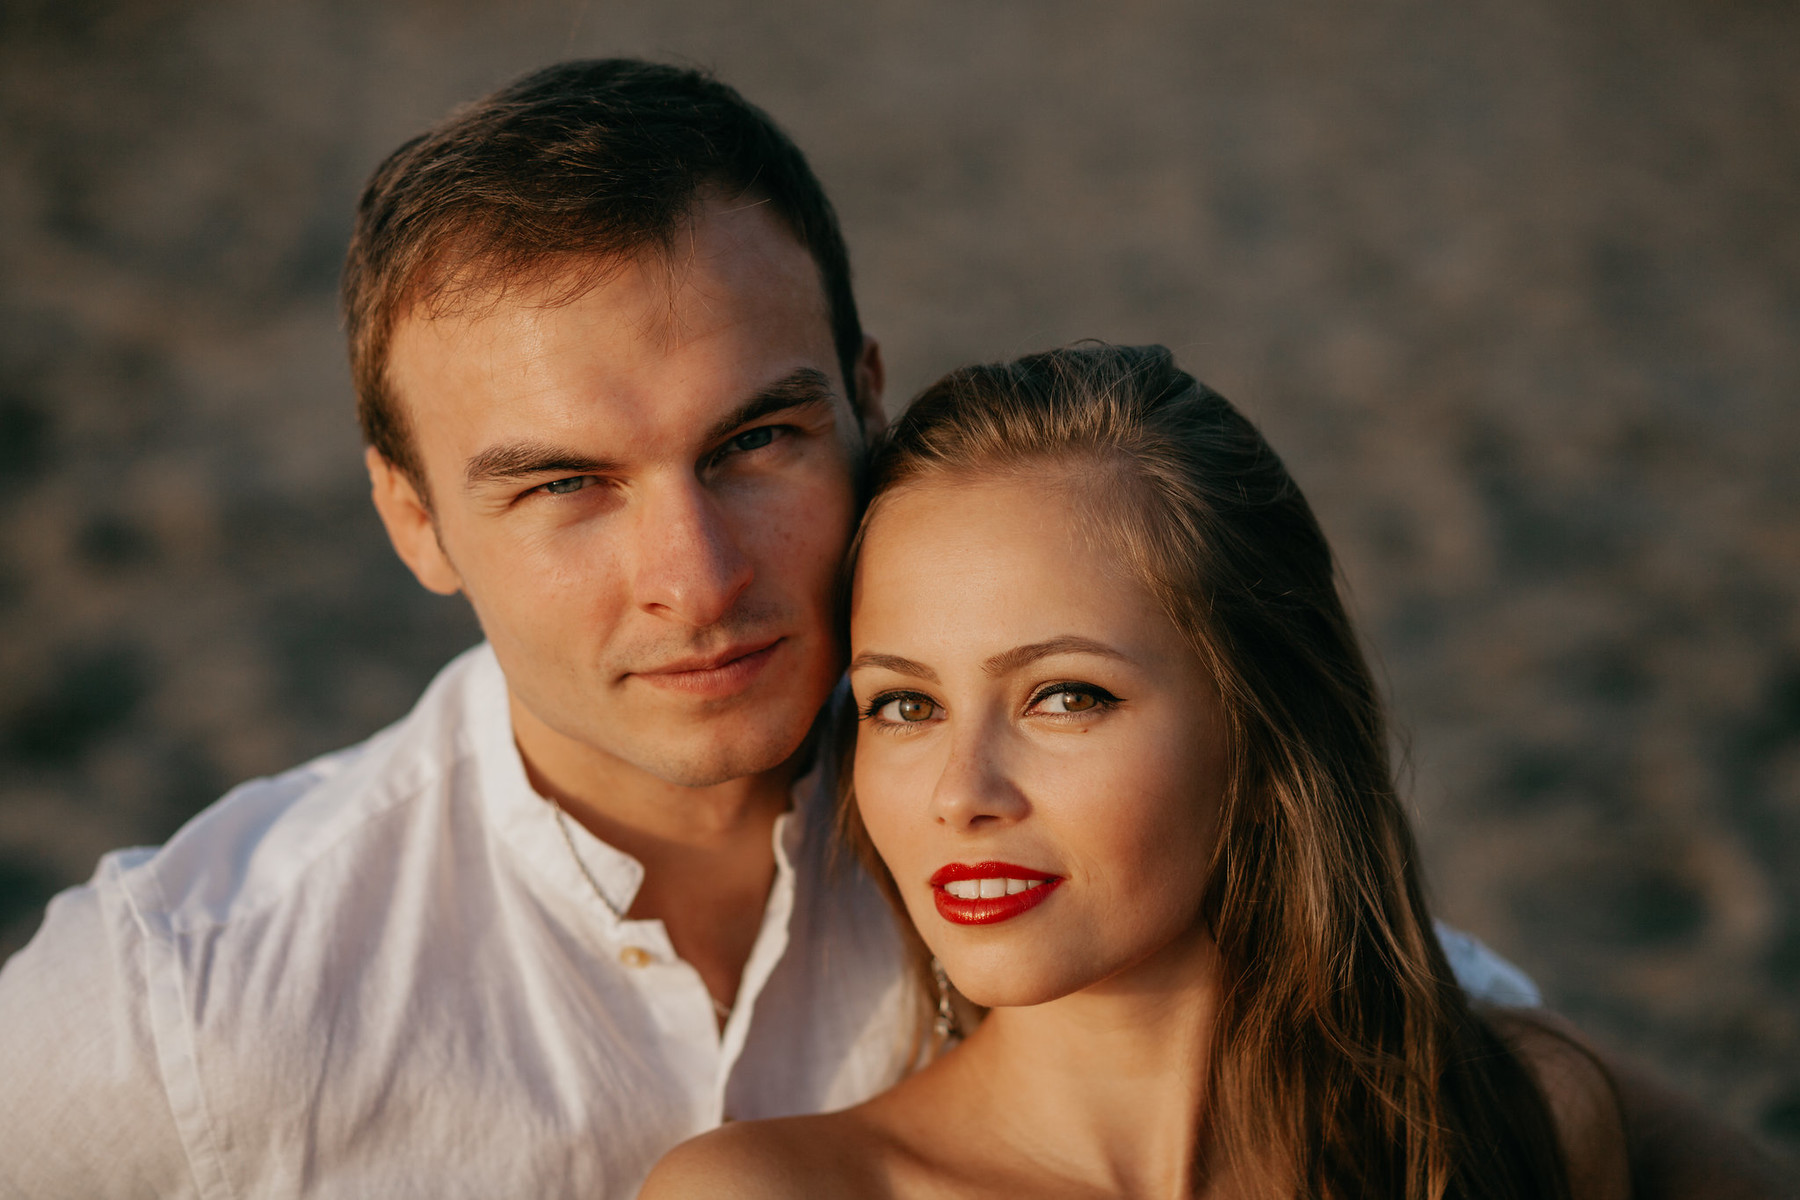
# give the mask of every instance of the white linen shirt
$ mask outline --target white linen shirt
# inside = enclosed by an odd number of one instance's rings
[[[624,919],[643,876],[642,865],[567,822],[578,865],[552,805],[532,791],[512,738],[505,680],[485,645],[450,663],[404,720],[360,745],[230,792],[161,847],[106,855],[91,882],[56,897],[37,936],[0,970],[0,1195],[38,1197],[309,1198],[630,1197],[661,1153],[727,1118],[758,1118],[850,1106],[895,1081],[908,1063],[916,1010],[896,925],[871,881],[831,847],[831,783],[816,773],[800,783],[773,836],[778,871],[734,1009],[722,1033],[699,975],[675,955],[661,922]],[[1536,1003],[1530,980],[1467,936],[1440,930],[1453,965],[1470,993],[1500,1003]]]
[[[481,646],[448,665],[407,718],[361,745],[230,792],[162,847],[108,854],[91,882],[54,899],[39,934],[0,971],[0,1194],[39,1197],[584,1197],[630,1197],[661,1153],[722,1121],[846,1107],[892,1083],[904,1068],[912,1028],[901,946],[887,905],[847,855],[830,862],[830,790],[816,774],[801,783],[775,831],[776,877],[733,1011],[722,1032],[699,974],[676,956],[661,921],[626,919],[643,867],[571,822],[565,826],[604,903],[565,844],[556,810],[530,787],[512,737],[505,682],[490,649]]]

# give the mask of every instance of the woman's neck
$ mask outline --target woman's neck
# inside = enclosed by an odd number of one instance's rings
[[[984,1144],[986,1155],[1003,1146],[1010,1156],[1109,1193],[1134,1196],[1191,1196],[1204,1175],[1200,1137],[1207,1099],[1205,1081],[1215,1006],[1215,952],[1209,941],[1158,957],[1077,994],[1037,1006],[994,1009],[966,1043],[934,1067],[945,1128]]]

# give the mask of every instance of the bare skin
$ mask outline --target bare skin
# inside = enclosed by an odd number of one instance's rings
[[[1223,780],[1223,726],[1211,679],[1148,594],[1125,576],[1112,552],[1085,537],[1061,493],[1036,481],[915,485],[885,499],[865,542],[853,601],[851,681],[865,716],[857,747],[857,791],[865,823],[922,935],[964,995],[992,1010],[966,1042],[868,1103],[838,1114],[730,1126],[680,1147],[653,1172],[643,1196],[1170,1197],[1246,1195],[1202,1143],[1217,953],[1197,917],[1205,861]],[[1603,1074],[1565,1043],[1522,1024],[1513,1036],[1550,1095],[1582,1200],[1620,1200],[1628,1194],[1622,1132]],[[964,924],[950,918],[930,879],[944,863],[1014,864],[1057,881],[1037,906],[993,924]]]
[[[880,422],[881,362],[873,341],[865,345],[854,393],[841,377],[816,264],[764,205],[706,203],[679,248],[615,264],[594,288],[566,301],[566,279],[475,295],[450,312],[408,315],[396,330],[388,373],[414,433],[425,490],[372,450],[367,454],[374,500],[398,553],[428,589],[469,598],[507,676],[515,738],[534,786],[597,836],[641,861],[646,873],[629,915],[664,921],[674,947],[723,1006],[734,1001],[774,874],[771,828],[787,804],[796,753],[842,666],[832,615],[834,578],[854,519],[853,465],[863,451],[866,421]]]
[[[1062,1143],[1056,1136],[1076,1114],[1065,1104],[1026,1100],[1032,1087],[1095,1088],[1095,1074],[1038,1068],[1057,1051],[1041,1045],[998,1056],[1034,1062],[1013,1078],[996,1075],[992,1054],[966,1055],[981,1036],[979,1031],[969,1042],[866,1105],[842,1113],[731,1125],[680,1147],[660,1164],[642,1194],[646,1200],[707,1196],[762,1200],[790,1197],[926,1198],[938,1200],[1014,1197],[1247,1197],[1251,1195],[1222,1174],[1201,1169],[1190,1126],[1178,1130],[1175,1115],[1194,1117],[1199,1106],[1194,1097],[1164,1095],[1177,1108],[1163,1127],[1154,1131],[1115,1127],[1107,1154]],[[1617,1200],[1644,1193],[1630,1187],[1625,1134],[1604,1073],[1556,1020],[1515,1013],[1500,1019],[1511,1043],[1537,1077],[1553,1109],[1577,1200]],[[1123,1096],[1108,1087],[1108,1098],[1138,1112],[1137,1100],[1158,1095],[1158,1081],[1144,1074],[1172,1075],[1169,1066],[1187,1046],[1174,1045],[1148,1063]],[[1124,1158],[1160,1159],[1164,1167],[1157,1178],[1130,1179],[1118,1166]],[[1118,1064],[1102,1060],[1085,1064],[1098,1074],[1124,1076]],[[1761,1196],[1780,1192],[1731,1192],[1720,1195]],[[976,1137],[957,1137],[957,1129],[980,1130]],[[1678,1195],[1707,1196],[1714,1192],[1682,1190]],[[1094,1164],[1111,1161],[1104,1173],[1094,1173]]]

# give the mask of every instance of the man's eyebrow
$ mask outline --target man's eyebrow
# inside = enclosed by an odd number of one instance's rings
[[[465,486],[472,488],[488,483],[503,482],[546,474],[603,475],[617,472],[619,464],[560,447],[541,443],[522,442],[493,446],[470,458],[465,467]]]
[[[929,666],[901,656],[864,651],[854,658],[849,667],[851,673],[863,668],[872,667],[888,670],[898,674],[921,678],[934,682],[939,682],[939,677]]]
[[[813,368],[801,368],[762,388],[749,399],[708,428],[704,441],[709,444],[723,439],[743,426],[770,414],[804,406],[829,405],[836,396],[829,379],[823,372]]]
[[[544,443],[523,442],[493,446],[469,459],[464,470],[467,487],[548,474],[614,474],[622,468],[619,463]],[[763,388],[707,429],[703,441],[708,444],[720,441],[743,426],[770,414],[800,407],[831,404],[835,395],[828,377],[816,368],[800,368]]]
[[[984,661],[983,670],[988,676],[997,678],[1046,657],[1064,654],[1087,654],[1129,662],[1127,655],[1103,643],[1087,638],[1070,635],[1021,646],[993,655]]]

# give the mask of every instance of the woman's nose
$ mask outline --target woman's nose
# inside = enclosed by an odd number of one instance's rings
[[[949,753],[931,798],[932,815],[938,822],[960,829],[970,830],[1015,821],[1027,814],[1030,804],[1009,771],[1004,737],[997,731],[977,728],[952,738]]]

